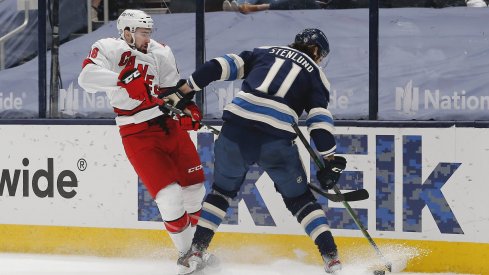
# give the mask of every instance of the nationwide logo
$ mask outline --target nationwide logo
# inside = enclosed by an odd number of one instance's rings
[[[458,91],[453,91],[451,94],[443,93],[438,89],[434,90],[424,89],[423,93],[420,93],[420,88],[413,86],[413,82],[412,80],[407,83],[405,87],[396,87],[395,96],[395,110],[404,114],[416,114],[420,109],[425,110],[455,110],[453,111],[462,110],[489,110],[489,95],[467,95],[466,90]]]
[[[59,106],[59,110],[63,113],[69,115],[74,115],[80,111],[97,110],[103,110],[112,111],[112,108],[110,104],[107,96],[103,93],[89,93],[84,91],[80,91],[74,87],[74,86],[72,81],[67,89],[60,89]]]
[[[70,170],[61,170],[56,176],[55,171],[53,158],[47,158],[47,169],[39,169],[35,170],[29,167],[30,162],[28,158],[23,158],[22,163],[25,169],[16,169],[12,170],[6,169],[1,170],[0,179],[0,196],[8,196],[15,197],[21,188],[23,197],[28,197],[33,195],[40,198],[50,197],[50,198],[54,197],[55,189],[61,197],[68,199],[75,197],[77,193],[78,181],[76,174]],[[80,159],[77,164],[78,170],[83,172],[86,168],[86,162],[84,159]]]
[[[0,92],[0,110],[19,110],[23,108],[24,100],[26,98],[26,94],[22,92],[21,96],[15,96],[13,92],[6,93]]]
[[[330,93],[330,101],[328,105],[328,109],[336,110],[340,109],[342,110],[349,109],[350,103],[350,98],[354,96],[353,94],[354,94],[353,90],[343,90],[340,96],[337,90],[332,90]]]

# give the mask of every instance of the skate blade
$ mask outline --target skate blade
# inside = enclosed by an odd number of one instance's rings
[[[176,273],[179,275],[205,275],[205,273],[203,269],[198,269],[200,270],[195,270],[188,272],[180,273]]]
[[[181,270],[176,273],[179,275],[205,275],[204,270],[205,266],[197,266],[194,270],[190,271],[185,270]]]
[[[196,270],[188,274],[193,275],[205,275],[205,273],[203,269],[199,270]]]

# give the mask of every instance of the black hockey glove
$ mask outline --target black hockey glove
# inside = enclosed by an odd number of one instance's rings
[[[185,94],[178,89],[185,84],[187,80],[183,79],[182,79],[178,81],[177,85],[158,95],[158,98],[163,99],[164,99],[169,103],[175,107],[183,111],[190,102],[192,101],[195,94],[195,91]]]
[[[316,176],[322,188],[326,190],[332,189],[336,184],[341,176],[341,172],[346,168],[346,164],[347,162],[345,158],[340,156],[334,156],[334,159],[330,160],[324,160],[324,168],[317,171]]]

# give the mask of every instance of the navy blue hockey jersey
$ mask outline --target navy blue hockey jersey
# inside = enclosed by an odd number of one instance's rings
[[[336,147],[333,135],[334,131],[333,115],[327,110],[330,85],[323,72],[309,56],[295,49],[283,46],[268,46],[256,48],[252,51],[245,51],[238,55],[230,54],[215,58],[207,62],[197,69],[187,81],[192,88],[197,91],[206,86],[213,81],[243,79],[242,90],[224,109],[223,120],[246,126],[254,127],[279,137],[295,139],[296,135],[290,124],[298,121],[298,117],[305,111],[307,113],[306,124],[319,152],[323,156],[334,154]]]

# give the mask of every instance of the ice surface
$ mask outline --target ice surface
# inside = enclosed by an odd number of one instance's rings
[[[149,260],[93,257],[49,255],[17,254],[0,254],[0,275],[31,275],[46,274],[52,275],[77,274],[75,275],[88,274],[121,275],[171,275],[176,274],[176,260],[168,258],[164,259],[157,259],[152,257]],[[325,273],[320,265],[308,264],[299,261],[291,260],[277,260],[267,264],[241,264],[233,262],[223,263],[221,271],[217,273],[207,273],[210,275],[214,274],[219,275],[223,274],[230,275],[283,275],[287,274],[301,275],[325,275]],[[365,265],[361,264],[346,264],[340,274],[356,275],[373,274],[371,271],[366,270]],[[404,275],[427,274],[429,273],[399,273]],[[440,275],[448,275],[448,273],[436,273]]]

